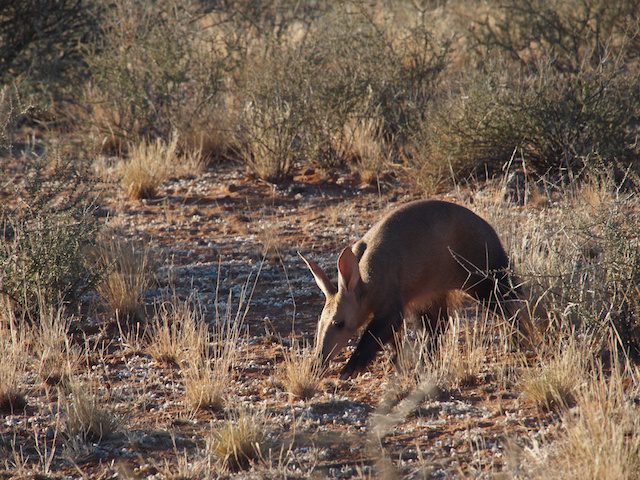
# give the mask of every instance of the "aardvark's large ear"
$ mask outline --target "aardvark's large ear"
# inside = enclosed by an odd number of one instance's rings
[[[317,284],[327,298],[334,295],[338,292],[335,287],[332,283],[329,278],[326,274],[316,262],[309,261],[303,256],[299,252],[299,255],[303,260],[306,264],[312,273],[314,277]]]
[[[350,247],[346,247],[342,252],[337,262],[339,277],[338,282],[339,288],[351,293],[354,292],[357,285],[360,280],[360,275],[358,261]]]

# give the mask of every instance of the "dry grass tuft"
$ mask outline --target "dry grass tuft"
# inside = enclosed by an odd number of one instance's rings
[[[390,150],[383,140],[384,126],[384,121],[382,117],[353,118],[344,126],[343,133],[336,142],[336,149],[340,158],[351,159],[351,169],[358,172],[363,183],[373,183],[380,175],[385,166],[388,165],[391,154]]]
[[[199,409],[220,410],[224,405],[227,392],[233,381],[233,375],[239,359],[243,324],[246,312],[243,308],[243,298],[240,298],[236,313],[232,313],[232,299],[229,295],[226,312],[221,313],[217,310],[215,320],[209,329],[205,328],[201,331],[202,345],[196,344],[190,354],[189,366],[185,369],[183,379],[185,387],[187,404],[194,411]],[[202,324],[204,324],[204,317],[201,310],[197,309]]]
[[[213,410],[218,411],[223,409],[225,397],[225,392],[231,380],[230,371],[225,371],[216,364],[212,364],[210,359],[203,355],[204,357],[193,363],[190,363],[183,373],[183,378],[186,394],[186,402],[192,411],[201,410]]]
[[[99,442],[108,438],[116,432],[120,425],[120,419],[112,413],[109,409],[104,407],[105,403],[100,397],[98,389],[95,385],[81,384],[77,383],[70,386],[70,394],[66,401],[66,408],[67,414],[66,425],[66,429],[69,435],[79,437],[87,441]]]
[[[213,431],[207,441],[207,449],[211,456],[216,459],[226,468],[232,471],[236,471],[249,468],[251,464],[262,457],[263,446],[266,441],[266,426],[264,414],[250,413],[242,411],[233,417],[224,420],[222,424]]]
[[[476,314],[477,318],[473,323],[466,318],[456,315],[450,318],[447,332],[441,337],[434,361],[434,366],[440,373],[442,383],[450,388],[457,388],[476,384],[485,366],[490,339],[488,333],[488,326],[491,321],[489,312],[485,311],[482,316]]]
[[[528,368],[523,372],[520,382],[520,387],[525,399],[532,403],[539,409],[543,411],[557,411],[572,407],[576,402],[576,396],[587,378],[588,364],[594,353],[592,341],[583,339],[577,340],[574,333],[565,339],[560,339],[554,344],[547,348],[547,352],[541,353],[542,363],[538,366]]]
[[[28,343],[28,333],[25,325],[18,326],[12,309],[9,303],[0,297],[0,359],[0,413],[11,413],[21,411],[26,405],[26,399],[20,385],[21,380],[25,373],[27,365]]]
[[[129,159],[120,166],[121,182],[126,194],[133,199],[147,199],[156,197],[158,187],[168,178],[170,165],[175,164],[176,159],[177,137],[174,136],[170,142],[166,144],[161,138],[149,143],[145,141],[130,148]]]
[[[150,262],[148,249],[142,248],[137,248],[131,244],[117,239],[113,239],[102,244],[98,252],[99,261],[106,265],[111,267],[103,280],[97,287],[97,291],[104,301],[113,311],[118,318],[126,321],[133,320],[142,321],[144,316],[142,305],[143,296],[151,283],[150,272]]]
[[[175,460],[164,458],[161,464],[156,465],[159,477],[164,480],[193,480],[211,478],[217,477],[212,470],[212,466],[206,454],[202,454],[200,451],[195,455],[188,455],[187,451],[179,451],[174,445]]]
[[[638,396],[638,384],[635,385],[635,392],[626,392],[624,386],[625,380],[620,371],[614,371],[611,376],[605,375],[602,371],[598,372],[587,389],[580,393],[577,400],[579,407],[578,414],[566,419],[566,432],[555,457],[556,468],[563,472],[562,477],[579,479],[590,478],[625,479],[640,478],[640,418],[631,398]]]
[[[36,346],[39,358],[38,372],[45,384],[52,386],[68,386],[73,372],[79,364],[81,355],[80,349],[72,344],[69,332],[71,318],[66,315],[64,308],[58,308],[41,305],[40,310],[40,321],[36,341]]]
[[[302,346],[295,342],[291,349],[284,351],[284,358],[278,374],[284,386],[291,396],[296,399],[306,400],[311,398],[317,393],[321,386],[322,382],[323,369],[320,358],[316,351],[307,345]]]
[[[400,339],[396,362],[400,384],[410,389],[428,377],[430,382],[434,382],[441,389],[458,388],[475,384],[486,366],[487,353],[490,347],[490,336],[488,335],[489,313],[485,312],[483,316],[479,316],[474,322],[457,314],[449,319],[447,329],[435,341],[427,331],[419,330],[412,339],[405,336]]]
[[[199,307],[191,298],[184,301],[175,298],[171,301],[162,303],[150,325],[150,334],[146,350],[155,360],[166,365],[179,366],[193,360],[198,361],[204,353],[208,336],[207,326],[203,321],[203,314]]]

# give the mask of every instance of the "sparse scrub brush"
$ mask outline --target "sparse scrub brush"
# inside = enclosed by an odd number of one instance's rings
[[[435,41],[422,23],[398,32],[390,25],[377,19],[368,8],[341,6],[311,24],[301,43],[290,46],[270,43],[270,39],[264,40],[268,47],[265,56],[247,65],[239,93],[245,107],[237,126],[241,157],[256,175],[275,181],[282,180],[296,162],[310,162],[323,168],[332,168],[349,163],[368,180],[378,174],[383,163],[391,156],[390,141],[402,142],[410,130],[417,127],[434,92],[437,80],[447,61],[448,47]],[[397,33],[400,40],[390,38]]]
[[[29,98],[40,104],[48,104],[52,101],[76,100],[77,87],[87,75],[86,65],[83,59],[84,49],[99,37],[100,3],[84,0],[61,0],[53,3],[45,0],[24,0],[17,2],[2,2],[2,23],[0,27],[0,64],[2,68],[0,75],[0,83],[6,85],[20,78],[21,88]]]
[[[19,309],[18,315],[27,314],[36,317],[41,295],[47,305],[79,301],[81,296],[96,285],[102,273],[102,269],[91,262],[90,253],[100,226],[94,214],[96,194],[83,169],[83,164],[63,159],[32,158],[27,161],[25,176],[13,185],[15,197],[22,199],[19,207],[14,209],[3,207],[0,211],[0,229],[5,239],[0,245],[0,290],[14,301]]]
[[[638,119],[640,119],[640,93],[638,79],[610,61],[595,67],[586,67],[574,73],[559,72],[552,67],[551,59],[544,59],[537,68],[520,70],[508,62],[489,62],[483,70],[463,79],[456,93],[438,100],[430,112],[430,118],[423,131],[414,138],[416,147],[410,162],[419,179],[434,178],[440,180],[448,178],[463,179],[473,175],[498,174],[514,155],[525,164],[528,172],[551,175],[557,178],[568,178],[599,162],[611,165],[633,163],[640,153],[636,140]]]
[[[499,3],[491,13],[474,21],[470,34],[481,55],[494,55],[496,51],[502,52],[522,65],[532,65],[544,58],[553,58],[554,70],[576,73],[588,66],[596,67],[608,59],[617,57],[625,62],[636,63],[640,52],[640,41],[637,22],[633,21],[640,15],[640,3],[636,0],[622,0],[613,4],[606,0],[509,0]]]
[[[85,89],[86,103],[90,106],[87,123],[96,143],[106,149],[122,151],[129,145],[160,138],[168,143],[173,131],[177,130],[183,140],[194,139],[195,144],[180,146],[191,148],[201,145],[209,145],[207,131],[214,128],[221,101],[218,94],[222,91],[226,52],[219,50],[215,36],[211,37],[193,18],[198,8],[195,2],[174,2],[170,0],[149,3],[132,0],[116,0],[105,13],[101,26],[102,33],[101,42],[87,53],[86,59],[92,76]]]

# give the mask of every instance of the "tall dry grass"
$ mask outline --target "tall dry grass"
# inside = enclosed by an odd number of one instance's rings
[[[193,298],[182,301],[175,296],[171,300],[162,302],[156,309],[156,313],[150,323],[148,340],[146,350],[155,360],[163,364],[177,366],[185,365],[194,360],[201,358],[207,348],[208,333],[207,326],[203,319],[201,308]]]
[[[598,346],[591,335],[585,332],[569,331],[568,333],[552,334],[547,339],[547,343],[538,353],[540,364],[526,367],[521,374],[519,385],[525,400],[532,403],[539,409],[545,411],[555,410],[559,411],[573,407],[576,403],[578,394],[588,380],[591,364],[598,350]]]
[[[264,412],[250,412],[242,410],[223,421],[222,423],[213,429],[207,439],[207,451],[224,469],[235,471],[247,469],[255,462],[261,459],[264,451],[266,453],[265,443],[267,439],[266,432],[266,418]]]
[[[75,382],[70,386],[69,395],[65,398],[64,405],[67,415],[65,423],[67,435],[79,438],[87,442],[99,442],[107,439],[115,433],[121,425],[121,419],[113,413],[97,385],[90,382]]]
[[[122,186],[127,196],[136,200],[153,198],[157,195],[159,186],[169,177],[172,165],[176,165],[177,157],[177,136],[173,136],[167,143],[159,138],[152,142],[144,141],[131,147],[129,153],[129,158],[119,166]]]
[[[637,399],[640,392],[640,377],[638,369],[625,358],[614,353],[604,363],[602,357],[589,358],[592,368],[575,391],[575,407],[562,413],[562,428],[554,435],[549,435],[541,441],[533,442],[518,452],[513,467],[526,474],[527,478],[556,478],[579,479],[587,478],[630,479],[639,478],[640,466],[640,422],[637,413]],[[608,352],[615,352],[617,340],[613,339],[607,348]]]
[[[0,295],[0,356],[2,360],[0,364],[0,412],[7,413],[17,413],[26,406],[26,399],[23,381],[28,369],[30,336],[30,332],[25,324],[19,324],[12,306],[6,297]]]
[[[479,380],[486,367],[486,360],[489,350],[495,347],[492,339],[491,316],[488,311],[481,313],[476,309],[476,316],[467,316],[466,312],[458,313],[448,319],[443,333],[436,338],[425,330],[416,330],[411,337],[407,335],[399,334],[396,339],[397,344],[395,361],[397,381],[408,390],[427,379],[440,389],[448,390],[473,385]]]
[[[307,345],[302,345],[295,341],[290,348],[283,351],[283,361],[280,366],[277,375],[287,391],[293,399],[307,400],[311,398],[318,392],[321,387],[324,370],[321,362],[321,358],[318,354],[317,350]]]
[[[99,245],[98,252],[98,260],[107,266],[108,270],[97,287],[97,292],[118,318],[127,321],[138,321],[144,319],[143,297],[145,292],[151,284],[151,264],[149,251],[143,247],[138,247],[119,239],[113,238]]]
[[[80,347],[73,344],[69,331],[73,317],[68,316],[64,308],[42,305],[40,309],[39,325],[35,330],[35,348],[38,359],[38,373],[46,385],[68,387],[74,372],[80,363],[82,351]]]
[[[186,394],[186,403],[191,410],[208,409],[219,410],[224,406],[231,391],[237,366],[242,358],[241,346],[243,341],[243,320],[232,316],[230,310],[222,317],[216,317],[205,335],[205,348],[192,351],[190,362],[183,371],[183,378]]]

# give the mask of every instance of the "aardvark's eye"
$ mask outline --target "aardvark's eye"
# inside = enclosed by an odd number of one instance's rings
[[[345,323],[344,320],[336,320],[332,322],[332,326],[336,328],[341,329],[343,328]]]

